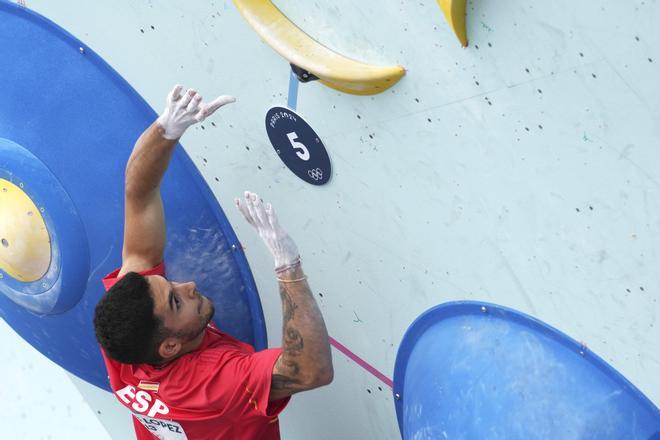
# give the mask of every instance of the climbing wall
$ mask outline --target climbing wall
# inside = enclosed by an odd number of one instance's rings
[[[298,245],[333,342],[335,380],[329,387],[296,396],[280,419],[285,439],[393,439],[399,437],[391,378],[401,338],[414,319],[432,306],[455,299],[487,301],[520,310],[555,327],[586,345],[632,382],[656,405],[660,404],[660,316],[660,216],[660,35],[653,18],[660,16],[660,1],[608,2],[467,2],[468,47],[462,48],[436,2],[394,2],[337,0],[330,3],[277,0],[281,12],[320,44],[351,59],[378,66],[404,66],[406,75],[381,93],[365,96],[350,95],[316,82],[293,83],[289,63],[254,31],[231,1],[168,3],[149,1],[48,2],[34,0],[25,5],[50,19],[84,42],[116,70],[158,112],[174,82],[196,87],[205,97],[224,93],[236,95],[238,101],[187,133],[182,143],[222,207],[230,207],[233,198],[249,188],[271,201]],[[332,165],[332,176],[326,185],[311,185],[293,174],[279,158],[266,133],[265,116],[272,106],[288,106],[301,115],[323,142]],[[270,347],[280,344],[281,310],[269,254],[238,213],[226,208],[226,215],[245,250],[262,302]],[[89,390],[92,408],[106,397]],[[87,384],[76,382],[84,395]]]

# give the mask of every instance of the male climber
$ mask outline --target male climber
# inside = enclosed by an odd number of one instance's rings
[[[197,291],[194,281],[176,282],[167,279],[163,260],[166,238],[163,206],[160,194],[160,184],[177,141],[188,127],[205,119],[222,106],[235,100],[224,95],[206,104],[195,90],[189,90],[181,97],[181,86],[177,86],[168,94],[165,111],[137,140],[125,170],[125,225],[121,267],[102,279],[107,292],[96,307],[94,322],[96,335],[101,346],[112,389],[119,401],[131,410],[138,440],[155,439],[279,439],[278,414],[283,410],[292,394],[329,384],[334,376],[328,337],[324,321],[307,284],[296,245],[281,227],[270,204],[264,204],[257,195],[246,191],[243,201],[235,200],[237,207],[249,223],[255,228],[274,258],[283,311],[283,347],[254,353],[254,348],[218,330],[211,321],[215,310],[211,301]]]

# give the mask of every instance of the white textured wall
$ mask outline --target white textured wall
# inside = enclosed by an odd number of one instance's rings
[[[469,48],[461,49],[445,23],[436,2],[397,2],[336,0],[330,3],[280,0],[275,3],[313,37],[350,57],[379,64],[403,64],[409,72],[399,84],[381,95],[363,98],[340,94],[318,84],[301,85],[297,108],[323,139],[335,168],[332,183],[320,188],[307,185],[283,167],[267,140],[262,121],[269,106],[287,104],[288,64],[256,37],[229,1],[165,2],[115,0],[91,2],[27,2],[32,7],[66,28],[100,54],[158,111],[173,82],[196,86],[206,97],[216,93],[234,93],[239,101],[183,139],[183,144],[209,183],[245,245],[262,298],[272,345],[279,344],[280,305],[271,273],[271,262],[258,239],[231,208],[231,199],[248,187],[272,201],[299,246],[331,335],[390,377],[401,336],[413,319],[432,305],[455,299],[483,299],[522,310],[583,341],[660,405],[660,324],[658,320],[660,245],[660,33],[655,23],[660,14],[660,1],[527,2],[520,0],[468,3]],[[395,439],[398,434],[390,390],[341,354],[335,351],[336,381],[328,388],[296,397],[282,419],[288,439]]]
[[[104,440],[112,439],[97,418],[97,414],[90,408],[81,394],[69,379],[66,372],[32,347],[13,331],[4,320],[0,320],[0,406],[3,439],[58,440],[62,439],[71,440],[87,439]]]

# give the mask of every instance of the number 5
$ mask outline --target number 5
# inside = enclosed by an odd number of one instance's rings
[[[297,156],[306,161],[310,159],[310,154],[306,146],[302,143],[297,141],[297,136],[296,132],[291,132],[286,134],[292,146],[296,152]]]

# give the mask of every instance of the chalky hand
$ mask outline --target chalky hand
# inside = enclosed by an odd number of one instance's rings
[[[236,206],[246,219],[257,231],[274,258],[277,273],[282,272],[296,266],[300,261],[299,252],[296,245],[290,237],[282,228],[279,224],[277,217],[270,203],[263,204],[262,200],[255,194],[246,191],[244,195],[244,201],[242,202],[236,197],[235,202]]]
[[[158,117],[157,122],[164,130],[163,138],[174,140],[180,138],[188,127],[202,121],[207,117],[214,113],[217,109],[229,103],[235,102],[235,98],[231,96],[223,95],[208,103],[202,102],[202,97],[195,89],[190,89],[181,97],[182,85],[176,85],[167,96],[165,109],[162,114]]]

